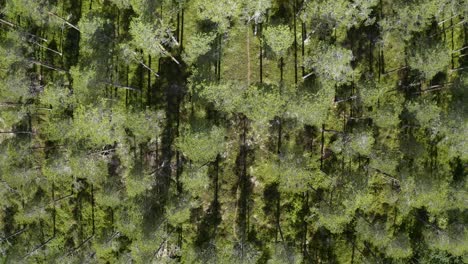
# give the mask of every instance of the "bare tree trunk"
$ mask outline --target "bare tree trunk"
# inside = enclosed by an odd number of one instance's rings
[[[250,61],[250,23],[247,23],[247,27],[246,34],[247,34],[246,38],[247,46],[246,44],[247,64],[247,88],[251,87],[250,86],[250,79],[251,71],[250,66],[251,68]]]
[[[180,10],[178,10],[176,18],[177,22],[176,23],[176,37],[175,37],[178,43],[179,39],[180,31]],[[180,8],[180,3],[179,6],[178,8]]]
[[[304,21],[302,24],[302,47],[301,45],[302,51],[301,49],[302,55],[302,67],[301,65],[302,71],[302,77],[306,76],[305,75],[304,59],[305,55],[305,47],[306,31],[306,27]]]
[[[297,17],[296,19],[297,7],[297,0],[294,0],[294,8],[293,10],[294,14],[293,18],[294,36],[294,59],[295,79],[295,83],[297,86],[298,78],[298,74],[297,55],[297,30],[296,23]]]
[[[148,55],[148,67],[150,68],[147,73],[147,79],[148,77],[147,84],[147,105],[151,105],[152,94],[151,83],[151,55]]]
[[[369,69],[370,73],[373,73],[373,43],[372,39],[369,39]]]
[[[303,258],[305,262],[307,259],[307,239],[308,225],[306,220],[306,216],[308,211],[305,211],[303,214],[303,220],[302,218],[303,224],[303,239],[302,244]],[[309,191],[306,191],[304,195],[304,199],[305,201],[303,209],[308,210],[309,206],[309,201],[308,203],[309,197]]]
[[[284,60],[282,56],[280,59],[280,94],[281,92],[281,88],[283,81],[283,67],[284,63],[283,62]]]
[[[324,136],[325,128],[325,124],[322,124],[321,142],[321,152],[320,165],[320,169],[323,170],[323,164],[324,148]]]
[[[184,8],[182,8],[181,13],[181,20],[180,37],[180,41],[179,39],[180,47],[180,52],[178,53],[181,53],[183,49],[183,41],[184,25]]]
[[[260,84],[264,83],[263,82],[263,23],[260,23],[259,26],[260,30],[259,31],[260,37],[259,35],[260,49],[259,55],[260,63]]]
[[[221,57],[222,51],[221,53],[222,47],[222,36],[223,35],[219,34],[218,45],[218,72],[217,81],[219,82],[221,78]]]
[[[454,48],[454,30],[453,23],[453,19],[454,18],[450,18],[451,28],[451,49],[453,52]],[[454,68],[454,56],[452,52],[451,54],[451,66],[453,70]],[[451,14],[452,16],[453,17],[453,13]]]
[[[126,108],[128,108],[129,100],[129,91],[130,90],[126,89],[125,94],[125,104]],[[126,85],[128,88],[129,84],[129,67],[127,64],[126,71]]]
[[[94,187],[92,183],[91,185],[91,197],[92,213],[92,233],[93,237],[95,233],[95,206],[94,191]]]

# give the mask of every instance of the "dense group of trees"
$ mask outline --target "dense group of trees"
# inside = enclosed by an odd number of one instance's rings
[[[468,31],[468,3],[464,0],[0,0],[0,259],[2,263],[446,263],[468,263],[467,143]]]

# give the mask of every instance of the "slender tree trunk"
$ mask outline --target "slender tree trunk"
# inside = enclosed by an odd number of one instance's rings
[[[324,136],[325,128],[325,124],[322,124],[321,142],[321,152],[320,165],[320,169],[323,170],[323,164],[324,148]]]
[[[128,108],[129,102],[129,91],[127,88],[125,91],[125,104],[126,108]],[[129,67],[127,64],[126,71],[126,85],[128,88],[129,84]]]
[[[446,42],[446,36],[445,27],[445,23],[442,23],[442,27],[443,37],[443,41]]]
[[[302,71],[302,77],[306,76],[305,75],[304,59],[305,55],[305,47],[306,31],[306,27],[304,21],[301,25],[302,29],[302,43],[301,47],[302,57],[302,67],[301,65]]]
[[[176,25],[176,37],[175,37],[177,41],[178,42],[179,42],[180,28],[180,9],[179,9],[177,13],[176,20],[177,20]],[[180,8],[180,6],[178,7]]]
[[[382,74],[385,74],[385,63],[384,50],[383,43],[382,46],[380,53],[381,59],[381,70]]]
[[[280,59],[280,93],[281,91],[281,87],[283,83],[283,67],[284,63],[283,62],[284,60],[282,56]]]
[[[56,212],[55,195],[55,185],[56,184],[52,183],[52,196],[53,210],[52,214],[53,222],[53,237],[57,236],[56,235]]]
[[[180,49],[179,53],[182,53],[183,49],[183,44],[184,28],[184,8],[182,8],[181,13],[181,20],[180,37],[179,43],[180,45]]]
[[[250,23],[247,23],[246,38],[246,45],[247,63],[247,88],[251,87],[250,86],[250,79],[251,71],[250,66],[251,68],[250,61]]]
[[[142,91],[139,96],[140,100],[140,109],[143,109],[143,94],[144,78],[144,73],[143,69],[141,69],[140,74],[139,87],[140,91]],[[143,54],[143,50],[139,51]]]
[[[378,48],[378,79],[380,82],[382,70],[382,65],[381,50],[381,45],[379,45]]]
[[[384,50],[384,45],[382,42],[379,46],[378,55],[379,61],[378,59],[379,67],[379,74],[378,76],[380,82],[381,75],[385,73],[384,60],[384,53],[383,48]],[[382,0],[379,0],[379,11],[378,22],[379,22],[384,19],[383,8],[383,4]]]
[[[96,234],[95,233],[95,206],[94,191],[94,187],[92,183],[91,185],[91,197],[92,213],[92,235]]]
[[[373,43],[372,39],[369,39],[369,69],[370,73],[373,73]]]
[[[216,61],[214,63],[214,74],[217,81],[218,75],[218,58],[216,58]]]
[[[151,105],[152,94],[151,83],[151,55],[148,55],[148,66],[150,69],[148,69],[147,76],[147,105]]]
[[[247,146],[246,142],[247,128],[247,119],[245,115],[242,115],[242,122],[243,126],[241,154],[242,162],[241,185],[241,207],[245,207],[247,210],[247,202],[248,204],[247,195]],[[241,220],[241,233],[242,253],[243,257],[243,247],[245,243],[246,237],[246,213],[243,208],[242,210],[240,210],[241,214],[245,214],[240,218],[245,218]]]
[[[278,235],[279,233],[281,238],[282,236],[282,234],[280,226],[280,194],[278,189],[278,196],[276,206],[276,231],[276,236],[275,241],[278,242]]]
[[[182,186],[180,182],[180,176],[182,173],[182,164],[180,154],[180,153],[177,149],[176,154],[176,172],[177,192],[179,196],[182,192]],[[180,129],[180,111],[181,99],[181,95],[177,95],[177,104],[176,123],[176,137],[179,137]]]
[[[393,215],[394,213],[393,226],[393,234],[394,236],[397,231],[397,227],[398,228],[396,224],[397,212],[397,208],[398,207],[394,206],[394,210]],[[392,183],[393,185],[393,180]]]
[[[453,52],[454,48],[454,33],[453,18],[452,18],[450,19],[451,27],[451,49]],[[454,56],[452,52],[451,54],[451,66],[453,70],[454,68]],[[450,15],[453,17],[453,13]]]
[[[222,36],[223,35],[219,34],[218,45],[219,49],[218,47],[218,72],[217,81],[219,82],[221,78],[221,62],[222,46]]]
[[[278,124],[278,130],[277,153],[279,156],[281,153],[282,137],[282,121],[280,117],[279,116],[277,120]]]
[[[79,226],[80,224],[79,231],[79,235],[81,239],[83,236],[83,231],[82,214],[82,200],[80,196],[80,192],[82,191],[78,191],[76,195],[77,195],[78,203],[79,219]]]
[[[281,167],[281,157],[282,135],[282,120],[279,116],[277,120],[278,124],[278,133],[277,150],[279,167]],[[282,239],[282,241],[284,241],[281,229],[280,222],[280,193],[278,189],[277,207],[276,218],[276,227],[277,225],[276,237],[275,241],[277,242],[278,240],[278,233],[279,233]],[[283,57],[281,57],[280,60],[280,95],[282,94],[283,78]],[[281,175],[278,176],[281,177]]]
[[[177,149],[176,154],[176,182],[177,196],[181,198],[182,192],[182,184],[180,181],[180,177],[182,173],[183,167],[182,158],[180,157],[180,153]],[[176,137],[179,137],[180,131],[180,114],[181,96],[179,93],[177,96],[177,113],[176,120],[177,118],[176,125]],[[179,224],[176,229],[177,233],[177,238],[178,236],[177,243],[178,246],[181,250],[183,241],[182,239],[183,235],[182,233],[183,229],[181,224]]]
[[[263,23],[260,23],[259,26],[260,30],[259,31],[260,52],[259,54],[260,64],[260,84],[264,83],[263,82]]]
[[[294,0],[294,8],[293,12],[294,12],[293,18],[294,38],[294,61],[295,61],[294,65],[295,73],[295,83],[297,86],[298,78],[298,74],[297,55],[297,29],[296,22],[297,4],[297,0]]]
[[[306,216],[308,212],[309,204],[308,206],[309,193],[307,190],[304,195],[304,199],[305,201],[303,205],[303,210],[304,210],[302,219],[303,225],[303,235],[302,248],[303,258],[304,262],[307,262],[307,235],[308,227],[306,219]]]
[[[214,167],[215,165],[214,184],[214,200],[217,204],[218,200],[219,184],[219,162],[220,156],[219,153],[216,157]]]

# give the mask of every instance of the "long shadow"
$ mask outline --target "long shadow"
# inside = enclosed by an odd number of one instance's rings
[[[202,218],[198,227],[198,232],[197,237],[195,243],[198,248],[199,246],[200,252],[208,250],[210,246],[209,243],[211,240],[215,238],[218,225],[221,223],[221,218],[220,205],[218,197],[219,183],[219,167],[220,159],[219,154],[216,160],[212,164],[209,169],[209,174],[212,181],[212,187],[214,191],[213,199],[208,209]]]
[[[239,120],[240,128],[243,131],[240,135],[240,144],[239,153],[236,159],[235,173],[238,177],[237,190],[241,192],[237,201],[237,216],[236,223],[238,227],[237,230],[237,235],[240,239],[239,243],[236,245],[236,249],[240,254],[243,259],[244,253],[244,247],[246,242],[248,242],[249,224],[249,217],[251,210],[251,203],[250,199],[253,187],[247,169],[249,165],[253,162],[253,150],[249,147],[247,143],[248,120],[243,114]]]
[[[165,206],[169,200],[170,192],[169,194],[172,174],[172,168],[171,163],[176,153],[173,148],[174,140],[178,133],[179,113],[180,104],[185,93],[186,76],[185,69],[185,65],[177,65],[169,58],[161,59],[160,86],[164,91],[164,95],[166,103],[165,108],[166,118],[161,140],[161,154],[158,159],[157,168],[154,181],[155,185],[145,202],[145,214],[144,223],[146,227],[156,227],[163,218],[165,210]]]

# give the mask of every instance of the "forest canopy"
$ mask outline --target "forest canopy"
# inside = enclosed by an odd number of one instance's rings
[[[468,125],[468,3],[463,0],[0,0],[0,263],[448,263],[468,263],[468,151],[467,147]]]

